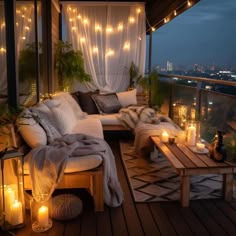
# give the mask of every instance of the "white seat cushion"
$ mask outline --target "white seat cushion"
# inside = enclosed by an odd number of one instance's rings
[[[75,172],[84,171],[96,168],[97,167],[102,163],[102,159],[100,155],[89,155],[85,156],[77,157],[69,158],[69,159],[65,168],[64,173],[71,173]],[[24,174],[28,175],[29,173],[29,164],[27,159],[25,160],[24,161]]]
[[[95,137],[104,139],[102,138],[104,138],[103,134],[103,130],[101,122],[99,119],[91,118],[88,117],[88,118],[80,120],[78,120],[76,126],[72,129],[71,133],[81,133],[89,135]]]
[[[113,113],[115,114],[103,114],[105,115],[100,114],[96,114],[88,115],[89,118],[95,118],[100,120],[103,126],[104,125],[122,125],[121,121],[117,118],[121,115],[117,113]]]

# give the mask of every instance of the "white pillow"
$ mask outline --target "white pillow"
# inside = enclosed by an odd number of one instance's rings
[[[82,119],[86,118],[87,114],[88,113],[83,112],[80,106],[79,105],[71,95],[70,93],[66,92],[62,92],[55,94],[52,98],[52,99],[56,99],[65,100],[67,102],[68,106],[70,106],[74,113],[77,119]]]
[[[32,117],[31,111],[29,109],[25,108],[19,116],[17,120],[17,125],[20,133],[27,144],[32,148],[34,148],[40,145],[46,145],[47,143],[47,139],[45,131],[43,129]]]
[[[124,91],[126,92],[120,92],[116,93],[119,101],[122,107],[126,107],[130,105],[137,105],[136,89],[132,89],[134,90]]]

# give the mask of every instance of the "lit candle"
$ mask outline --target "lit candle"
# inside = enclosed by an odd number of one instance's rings
[[[194,146],[196,141],[196,130],[195,126],[191,125],[188,129],[187,140],[187,144],[191,146]]]
[[[11,215],[11,207],[14,202],[15,198],[15,193],[13,189],[11,187],[7,186],[3,188],[5,188],[4,194],[5,204],[5,216],[7,221],[10,221]]]
[[[17,225],[23,223],[23,218],[22,203],[17,200],[15,200],[11,207],[11,218],[10,223],[13,225]]]
[[[38,222],[40,226],[46,226],[48,223],[49,215],[48,211],[48,207],[44,206],[41,206],[38,210]]]
[[[165,131],[163,131],[161,137],[161,141],[164,142],[168,142],[169,136],[167,132]]]
[[[197,150],[201,152],[204,151],[205,147],[205,144],[199,142],[195,144],[197,145],[196,146]]]

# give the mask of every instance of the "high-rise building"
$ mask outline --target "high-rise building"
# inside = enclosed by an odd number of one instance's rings
[[[167,72],[169,72],[173,71],[173,63],[169,61],[167,61]]]

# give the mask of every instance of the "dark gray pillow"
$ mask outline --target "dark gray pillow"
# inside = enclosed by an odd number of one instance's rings
[[[91,96],[95,103],[97,107],[100,114],[104,114],[116,113],[120,110],[121,106],[121,105],[116,94],[114,93],[110,94],[95,94]]]

